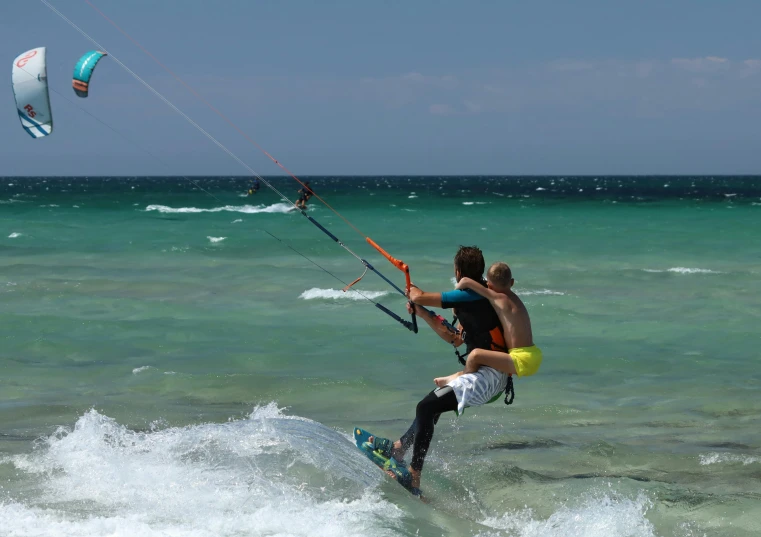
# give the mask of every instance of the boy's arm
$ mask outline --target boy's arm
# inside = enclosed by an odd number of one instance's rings
[[[460,290],[468,289],[491,301],[504,296],[504,295],[486,287],[479,283],[467,277],[462,277],[455,287]]]

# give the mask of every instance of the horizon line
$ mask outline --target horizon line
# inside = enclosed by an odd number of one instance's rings
[[[665,173],[643,174],[507,174],[303,174],[297,177],[302,178],[439,178],[594,178],[607,177],[616,178],[635,177],[639,178],[646,177],[708,178],[725,177],[761,177],[761,172],[756,173],[731,173],[709,174],[671,174]],[[152,174],[139,175],[133,174],[125,175],[0,175],[0,179],[51,178],[80,178],[84,179],[97,178],[221,178],[254,180],[257,176],[245,175],[233,175],[225,174],[219,175],[197,174],[156,175]],[[262,174],[258,177],[277,179],[276,178],[292,179],[292,176],[285,174],[266,175]]]

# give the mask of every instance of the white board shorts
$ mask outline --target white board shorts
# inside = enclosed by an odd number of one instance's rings
[[[462,413],[466,407],[483,405],[487,403],[504,391],[506,387],[508,379],[508,375],[489,367],[481,366],[477,372],[470,374],[463,374],[447,384],[452,387],[458,402],[458,415]]]

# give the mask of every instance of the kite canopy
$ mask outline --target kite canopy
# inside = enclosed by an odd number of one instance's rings
[[[52,134],[53,124],[49,96],[46,69],[46,47],[40,47],[25,52],[14,59],[12,73],[12,86],[19,116],[22,126],[28,134],[34,138],[39,138]]]
[[[86,98],[88,95],[89,83],[95,67],[101,58],[107,55],[105,52],[97,51],[90,51],[83,55],[75,65],[73,76],[73,87],[75,92],[79,97]]]

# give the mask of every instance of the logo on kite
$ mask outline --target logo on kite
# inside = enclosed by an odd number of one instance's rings
[[[90,51],[83,55],[76,64],[74,69],[72,86],[75,92],[79,97],[87,98],[89,89],[89,83],[96,65],[97,65],[101,58],[108,54],[100,51]]]
[[[37,49],[33,49],[21,57],[20,57],[16,63],[16,67],[23,68],[28,62],[28,61],[36,55],[38,51]]]

